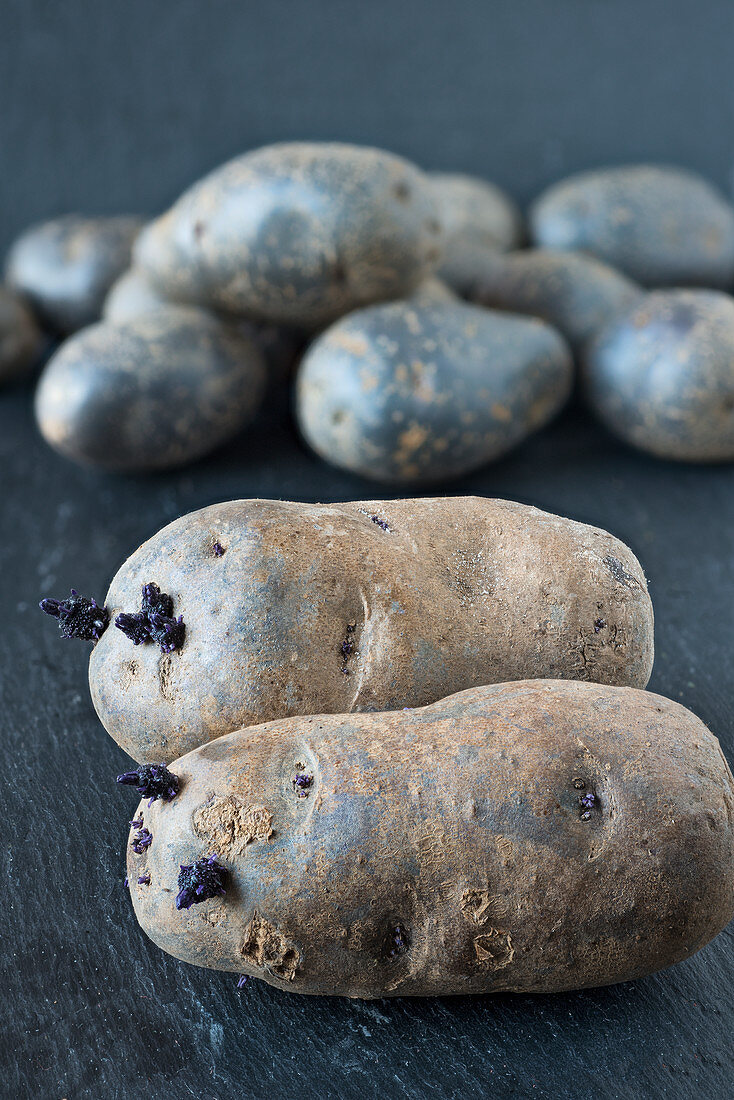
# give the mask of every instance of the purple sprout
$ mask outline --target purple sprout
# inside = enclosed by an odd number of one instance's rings
[[[591,811],[597,804],[597,796],[593,793],[587,793],[579,797],[580,814],[581,820],[589,820],[591,816]]]
[[[607,626],[606,620],[602,618],[597,618],[594,623],[594,632],[598,634],[603,629]]]
[[[226,892],[223,885],[223,878],[226,873],[226,869],[218,864],[216,854],[198,859],[191,865],[180,865],[178,880],[179,892],[175,900],[176,910],[187,909],[196,904],[217,896],[224,896]]]
[[[303,772],[297,772],[292,781],[293,787],[299,798],[304,798],[308,797],[309,791],[313,783],[313,776]]]
[[[149,799],[149,805],[158,799],[165,801],[171,801],[177,794],[179,790],[179,777],[170,771],[164,763],[139,765],[135,770],[118,775],[116,780],[118,784],[133,785],[141,796]]]
[[[245,975],[240,975],[237,982],[237,988],[238,990],[242,989],[249,979],[249,976]]]
[[[145,851],[152,843],[153,837],[149,830],[145,826],[133,835],[132,844],[133,851],[138,855],[142,855]]]
[[[150,582],[142,587],[141,608],[139,612],[129,613],[120,613],[115,620],[115,626],[119,629],[136,645],[152,641],[159,645],[163,653],[170,653],[182,647],[185,637],[185,626],[182,615],[175,619],[173,615],[173,599],[168,593],[163,593],[155,583]]]
[[[128,888],[129,886],[129,880],[127,875],[126,874],[123,880],[123,884],[124,888]]]
[[[215,556],[217,557],[221,557],[225,554],[225,549],[218,540],[213,545],[212,549]]]
[[[388,532],[391,530],[387,522],[379,517],[378,515],[373,515],[369,518],[371,518],[372,522],[378,526],[383,530]]]
[[[154,611],[149,617],[151,640],[159,644],[161,651],[166,654],[182,648],[185,638],[186,629],[182,615],[175,619]]]
[[[391,948],[389,952],[390,957],[396,957],[405,953],[408,949],[410,944],[408,932],[399,924],[394,927],[391,938]]]
[[[144,823],[143,818],[139,817],[130,821],[129,825],[133,828],[138,829],[142,827]]]
[[[109,622],[109,613],[105,607],[100,607],[94,599],[81,596],[72,588],[70,597],[62,601],[51,598],[46,598],[40,601],[39,606],[43,612],[57,619],[62,637],[67,638],[79,638],[89,641],[98,641]]]
[[[137,882],[140,885],[149,885],[151,882],[151,878],[150,874],[145,874],[138,877]]]

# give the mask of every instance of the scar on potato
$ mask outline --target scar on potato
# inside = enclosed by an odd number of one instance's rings
[[[285,938],[274,925],[264,919],[255,911],[252,919],[246,928],[241,950],[242,955],[257,967],[267,969],[279,977],[292,982],[300,964],[300,954],[296,946]]]
[[[470,921],[476,925],[482,925],[486,921],[491,901],[488,891],[476,889],[466,889],[462,895],[460,906],[462,914]]]
[[[216,850],[227,856],[231,856],[243,851],[246,845],[256,840],[268,840],[272,833],[272,815],[268,809],[263,806],[244,806],[234,795],[225,797],[214,797],[196,809],[192,819],[194,831]]]
[[[478,962],[499,969],[508,965],[514,957],[514,948],[512,944],[511,935],[498,929],[491,928],[474,938],[474,950]]]
[[[624,569],[620,561],[611,555],[607,555],[604,559],[604,562],[615,581],[631,589],[640,587],[639,581],[631,574]]]

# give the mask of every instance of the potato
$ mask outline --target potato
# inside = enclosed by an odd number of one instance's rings
[[[698,718],[677,703],[636,689],[557,680],[528,680],[474,688],[422,709],[391,713],[288,718],[233,733],[197,749],[170,765],[179,792],[169,801],[140,802],[128,850],[128,876],[135,913],[144,931],[159,947],[188,963],[260,977],[276,987],[296,992],[367,998],[499,992],[551,992],[630,981],[688,957],[723,929],[734,913],[734,782],[718,742]]]
[[[426,299],[371,307],[342,318],[310,345],[297,374],[296,413],[301,433],[312,448],[326,461],[367,478],[393,484],[435,483],[465,474],[504,454],[550,420],[566,402],[572,382],[572,360],[566,344],[554,330],[534,319],[512,317],[461,303]]]
[[[115,324],[123,323],[171,304],[165,297],[157,291],[148,277],[139,268],[131,268],[126,271],[114,282],[105,299],[102,311],[102,319]]]
[[[504,251],[519,247],[523,240],[523,226],[521,214],[513,200],[492,183],[470,176],[447,173],[433,173],[429,176],[439,208],[444,230],[443,255],[438,273],[457,293],[464,295],[497,251]]]
[[[649,165],[610,168],[577,174],[551,187],[536,200],[529,215],[534,242],[544,248],[585,251],[610,264],[644,286],[655,287],[679,284],[729,288],[734,281],[734,209],[715,188],[695,173],[677,168]]]
[[[0,385],[16,381],[28,373],[38,361],[43,345],[43,338],[33,315],[21,297],[8,287],[0,286]]]
[[[665,459],[699,462],[731,461],[734,457],[734,299],[719,291],[690,290],[656,291],[645,296],[635,308],[608,324],[590,347],[585,358],[584,379],[589,402],[606,425],[626,442]]]
[[[173,597],[173,616],[183,616],[187,634],[182,649],[163,655],[155,644],[134,644],[111,625],[92,650],[89,669],[90,690],[99,717],[110,734],[136,761],[168,761],[225,732],[286,715],[398,709],[425,704],[472,685],[533,676],[584,679],[642,687],[648,682],[653,660],[653,613],[641,567],[629,548],[606,532],[512,502],[466,497],[319,505],[260,500],[233,501],[210,506],[173,522],[141,546],[115,575],[105,602],[112,618],[138,610],[143,585],[152,582]]]
[[[123,324],[102,323],[88,328],[65,342],[45,367],[36,396],[36,419],[46,441],[63,455],[78,462],[116,471],[143,471],[170,468],[188,463],[211,451],[249,424],[260,406],[265,382],[265,367],[261,351],[248,338],[203,311],[191,308],[167,307]]]
[[[107,217],[87,217],[69,215],[31,227],[12,246],[7,261],[6,276],[9,284],[26,296],[45,325],[61,333],[71,333],[98,320],[109,288],[129,265],[132,245],[143,224],[142,219],[131,216]]]
[[[579,253],[534,249],[506,254],[495,253],[492,263],[486,263],[481,276],[468,292],[470,300],[484,306],[538,317],[554,326],[577,352],[612,318],[631,307],[642,295],[642,289],[619,272],[592,257]]]
[[[255,320],[303,326],[314,329],[363,304],[408,295],[439,263],[441,228],[429,181],[417,168],[401,158],[379,150],[335,143],[286,143],[261,148],[220,167],[185,193],[169,212],[146,229],[136,247],[136,261],[166,296],[247,316]]]

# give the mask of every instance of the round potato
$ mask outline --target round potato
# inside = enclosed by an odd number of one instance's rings
[[[42,322],[51,329],[63,334],[71,333],[98,320],[109,288],[129,265],[132,245],[143,224],[142,219],[131,216],[107,217],[87,217],[68,215],[30,228],[13,245],[7,259],[6,276],[8,283],[28,298]]]
[[[569,396],[573,374],[571,355],[564,341],[553,329],[537,320],[509,316],[459,302],[424,299],[370,307],[339,320],[310,346],[301,363],[297,377],[296,416],[305,440],[324,460],[367,478],[394,484],[435,483],[457,477],[500,457],[554,417]]]
[[[480,305],[541,318],[557,329],[577,353],[612,318],[631,307],[643,294],[641,288],[619,272],[592,257],[578,253],[537,249],[529,249],[507,254],[496,253],[491,264],[486,263],[481,277],[468,293],[471,300]]]
[[[644,286],[697,285],[728,289],[734,282],[734,210],[719,192],[696,173],[677,168],[651,165],[641,165],[605,169],[577,174],[548,189],[536,201],[529,214],[534,242],[543,248],[585,251],[618,269]]]
[[[33,315],[21,297],[8,287],[0,286],[0,385],[16,381],[28,373],[38,361],[43,345],[43,338]]]
[[[249,338],[201,310],[167,307],[122,324],[102,323],[84,330],[65,342],[45,367],[36,396],[36,420],[46,441],[63,455],[78,462],[116,471],[147,471],[181,466],[209,453],[251,422],[260,405],[265,385],[265,366],[261,352]]]
[[[692,290],[656,291],[645,296],[635,308],[611,322],[591,345],[585,358],[584,379],[588,401],[599,416],[622,440],[662,458],[695,462],[717,462],[734,460],[734,299],[719,291]]]
[[[628,688],[549,680],[533,680],[479,687],[411,712],[290,718],[230,734],[196,750],[170,765],[179,791],[170,801],[140,802],[128,851],[128,876],[135,913],[145,933],[164,950],[188,963],[256,976],[281,989],[303,993],[368,998],[500,992],[552,992],[630,981],[691,956],[724,928],[734,913],[734,782],[715,736],[687,709],[657,695]]]
[[[113,324],[124,323],[171,304],[153,285],[150,279],[139,268],[131,268],[126,271],[114,282],[105,299],[102,312],[102,319]]]
[[[285,715],[394,709],[425,704],[469,686],[531,676],[585,679],[643,687],[648,682],[653,660],[653,615],[642,569],[629,548],[606,532],[511,502],[466,497],[319,505],[248,499],[214,505],[175,521],[141,546],[115,575],[105,601],[111,620],[138,610],[143,586],[152,582],[172,598],[172,615],[184,619],[186,634],[182,648],[165,654],[153,643],[137,645],[111,624],[92,650],[88,675],[95,708],[108,733],[137,761],[168,761],[223,733]]]
[[[166,296],[247,316],[255,320],[302,326],[314,329],[363,304],[407,295],[438,265],[442,233],[438,211],[428,180],[417,168],[401,158],[379,150],[335,143],[286,143],[261,148],[225,164],[188,190],[170,211],[147,228],[136,245],[136,261]]]
[[[492,183],[466,175],[446,173],[431,173],[430,178],[439,207],[444,230],[443,254],[438,273],[458,294],[466,295],[496,253],[518,248],[522,243],[524,234],[522,216],[513,200]]]

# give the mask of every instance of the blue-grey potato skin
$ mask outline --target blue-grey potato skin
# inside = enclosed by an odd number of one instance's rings
[[[568,399],[574,375],[570,351],[560,335],[539,320],[498,313],[463,303],[416,301],[369,307],[341,319],[317,339],[304,356],[297,375],[296,410],[299,427],[308,444],[327,462],[373,480],[394,485],[436,483],[460,476],[502,456],[551,419]]]
[[[692,290],[655,291],[644,297],[635,307],[609,323],[585,351],[583,377],[585,391],[592,409],[613,432],[629,444],[663,459],[701,463],[734,461],[734,299],[719,291]]]
[[[181,791],[171,802],[141,803],[137,812],[154,839],[140,855],[128,846],[128,876],[135,913],[144,931],[163,949],[188,963],[255,976],[290,992],[367,998],[501,992],[551,992],[610,984],[640,977],[692,955],[727,924],[734,910],[734,788],[718,742],[698,718],[673,701],[639,690],[568,681],[535,680],[475,688],[418,710],[284,719],[224,736],[172,763]],[[177,910],[178,867],[213,854],[223,869],[224,895]],[[307,795],[300,797],[294,775],[311,777]]]

